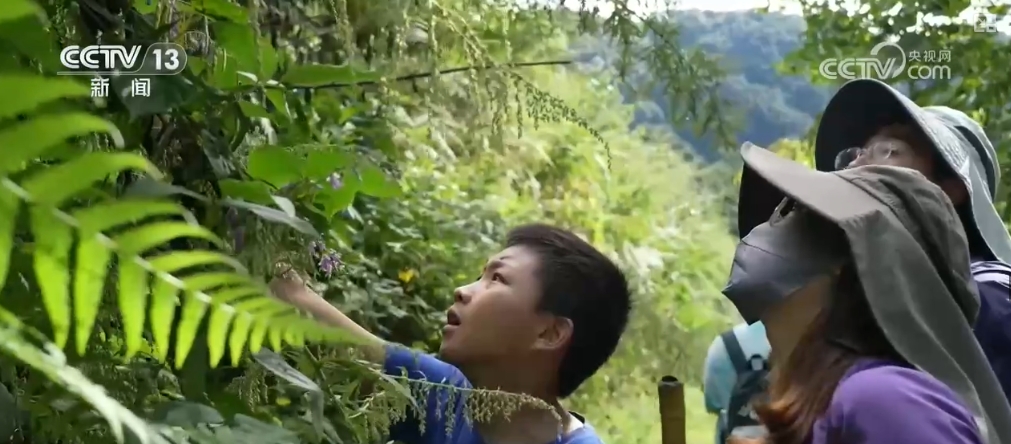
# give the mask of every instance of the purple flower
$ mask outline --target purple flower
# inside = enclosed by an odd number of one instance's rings
[[[329,176],[328,180],[333,190],[340,190],[343,186],[342,177],[340,173],[334,172]]]
[[[332,250],[323,256],[322,256],[318,264],[319,270],[322,273],[329,279],[335,272],[339,270],[342,264],[339,254]]]

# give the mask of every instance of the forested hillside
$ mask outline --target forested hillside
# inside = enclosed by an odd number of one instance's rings
[[[866,12],[854,17],[806,2],[803,19],[754,13],[638,15],[614,0],[615,14],[573,13],[556,1],[533,11],[525,1],[212,0],[3,0],[0,16],[0,270],[0,443],[120,444],[219,444],[384,443],[389,424],[425,404],[439,383],[386,374],[360,357],[346,331],[323,325],[274,298],[265,284],[281,271],[297,270],[326,300],[375,335],[428,352],[436,350],[455,288],[474,279],[511,226],[538,220],[573,230],[615,261],[628,276],[635,300],[628,329],[611,361],[564,403],[583,414],[610,444],[659,443],[656,380],[673,373],[689,385],[689,444],[711,442],[711,421],[698,396],[702,360],[711,339],[738,319],[721,294],[737,239],[731,231],[737,174],[734,161],[703,164],[676,147],[689,144],[710,161],[733,151],[736,139],[761,143],[800,161],[810,161],[811,147],[798,140],[826,100],[827,91],[807,84],[812,68],[831,53],[864,54],[880,38],[869,29],[902,36],[915,48],[951,48],[960,82],[913,85],[914,100],[943,102],[973,114],[993,135],[1011,134],[1010,49],[993,37],[949,24],[921,35],[905,31],[920,12],[943,15],[967,6],[967,1],[890,13],[894,1],[860,0]],[[118,71],[62,77],[61,47],[147,43],[182,45],[189,59],[174,75],[150,76],[151,95],[134,94],[135,75]],[[524,397],[478,386],[467,410],[499,418]],[[1005,172],[998,205],[1011,220],[1009,141],[995,138]],[[800,77],[777,74],[775,63],[785,57],[783,69]]]
[[[805,76],[787,76],[777,71],[777,67],[789,53],[801,47],[804,30],[804,19],[799,16],[753,11],[719,12],[692,10],[667,12],[665,19],[677,24],[680,31],[678,41],[686,47],[701,50],[717,59],[727,73],[719,92],[729,103],[726,113],[738,123],[735,135],[739,141],[749,141],[766,147],[782,138],[798,138],[807,132],[830,96],[833,88],[813,85]],[[625,96],[630,102],[637,103],[636,125],[669,127],[670,105],[661,87],[633,92],[626,87]],[[690,127],[676,128],[677,135],[705,160],[714,161],[728,151],[711,137],[700,136]],[[595,57],[615,59],[615,48],[604,40],[591,41],[583,39],[573,48],[582,60],[591,60]],[[642,85],[648,85],[649,77],[641,73],[637,78]]]

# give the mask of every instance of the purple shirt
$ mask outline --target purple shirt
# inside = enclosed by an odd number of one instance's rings
[[[978,286],[980,298],[980,308],[974,330],[977,339],[1003,389],[1005,395],[1011,402],[1011,289],[1011,267],[1001,262],[991,261],[977,261],[972,263],[973,276]]]
[[[815,424],[807,444],[984,444],[972,415],[956,394],[943,383],[924,372],[884,360],[864,359],[854,365],[841,380],[834,393],[828,410]]]

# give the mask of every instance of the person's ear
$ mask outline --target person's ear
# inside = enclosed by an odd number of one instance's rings
[[[551,316],[540,333],[535,344],[536,348],[544,350],[555,350],[566,346],[572,337],[574,327],[572,321],[568,318],[556,316]]]
[[[965,185],[960,178],[949,178],[943,180],[938,184],[951,201],[953,205],[957,207],[963,204],[968,198],[968,192]]]

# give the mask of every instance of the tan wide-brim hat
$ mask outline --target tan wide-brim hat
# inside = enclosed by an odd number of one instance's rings
[[[979,308],[979,296],[970,272],[968,246],[958,215],[943,191],[915,170],[885,166],[868,166],[833,172],[817,171],[746,142],[741,150],[750,185],[774,190],[837,225],[845,232],[850,251],[875,320],[893,346],[907,361],[942,381],[959,394],[976,417],[982,433],[991,444],[1011,443],[1011,408],[971,329]]]

